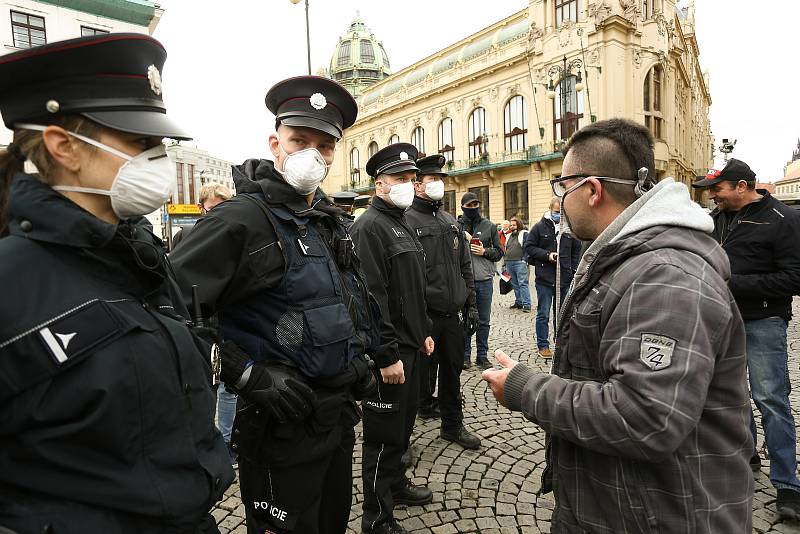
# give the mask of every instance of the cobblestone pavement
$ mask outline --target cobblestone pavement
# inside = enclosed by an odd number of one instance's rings
[[[544,433],[538,426],[498,405],[480,377],[480,372],[475,366],[462,374],[462,389],[465,399],[465,425],[482,439],[480,451],[469,451],[439,438],[439,420],[417,420],[412,440],[415,451],[415,462],[409,474],[415,484],[428,484],[434,495],[433,503],[422,507],[397,507],[394,515],[410,532],[440,534],[473,533],[489,534],[502,533],[530,534],[549,533],[553,503],[552,494],[537,496],[544,459]],[[500,296],[495,288],[489,347],[491,355],[498,348],[502,348],[513,358],[526,363],[534,369],[546,372],[550,369],[535,353],[534,313],[527,314],[507,308],[513,303],[513,295]],[[767,460],[755,479],[753,533],[800,533],[800,523],[780,523],[775,508],[776,493],[768,478],[769,464]],[[239,498],[238,484],[234,484],[212,511],[223,534],[245,534],[244,511]],[[361,465],[360,424],[353,461],[353,501],[348,534],[360,533],[361,503],[363,499],[360,474]],[[789,326],[790,375],[795,385],[800,376],[800,327],[796,318]],[[796,390],[790,393],[796,422],[800,423],[800,393]],[[795,299],[794,314],[800,319],[800,299]],[[763,436],[759,426],[759,447],[763,446]]]

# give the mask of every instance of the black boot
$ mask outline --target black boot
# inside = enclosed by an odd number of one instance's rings
[[[408,534],[406,529],[394,520],[392,519],[387,522],[377,526],[371,530],[362,530],[362,534]]]
[[[424,505],[432,502],[432,491],[426,487],[422,486],[414,486],[408,478],[404,478],[402,485],[392,489],[392,496],[394,505]]]
[[[445,432],[443,429],[440,434],[441,438],[445,440],[457,443],[466,449],[479,449],[481,442],[477,436],[467,431],[465,427],[462,424],[456,432]]]
[[[777,489],[777,495],[776,508],[781,519],[800,520],[800,493],[789,489]]]

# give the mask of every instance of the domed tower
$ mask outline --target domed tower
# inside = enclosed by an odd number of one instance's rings
[[[365,88],[384,79],[391,74],[388,57],[381,42],[377,40],[357,13],[346,34],[339,39],[330,62],[329,76],[350,91],[355,98],[359,98]]]

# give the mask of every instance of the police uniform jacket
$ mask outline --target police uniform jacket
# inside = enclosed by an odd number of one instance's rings
[[[404,217],[404,210],[387,204],[379,197],[375,197],[367,211],[353,223],[351,230],[357,253],[362,263],[371,292],[379,304],[381,313],[380,332],[380,342],[373,356],[378,366],[384,369],[400,360],[399,351],[419,350],[430,333],[432,323],[427,314],[425,293],[426,281],[424,251],[413,230]]]
[[[87,532],[133,532],[137,529],[116,530],[134,518],[178,532],[192,531],[234,479],[226,447],[212,420],[215,401],[211,388],[209,347],[192,335],[186,324],[187,313],[180,300],[159,240],[144,227],[127,220],[114,225],[101,221],[33,177],[19,173],[12,184],[10,200],[10,236],[0,240],[0,277],[4,282],[0,319],[0,513],[35,502],[77,502],[73,518],[60,517],[67,525],[84,525]],[[93,522],[95,508],[102,522]]]
[[[426,287],[426,300],[429,311],[443,315],[455,314],[464,309],[475,307],[475,294],[469,248],[464,235],[460,230],[457,221],[452,215],[441,209],[441,202],[429,200],[416,196],[411,207],[406,212],[405,216],[424,249],[427,280]]]

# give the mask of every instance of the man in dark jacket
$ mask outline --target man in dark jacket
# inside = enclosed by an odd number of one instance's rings
[[[466,192],[461,199],[463,214],[459,219],[460,228],[470,244],[473,276],[475,283],[476,299],[479,317],[479,323],[475,332],[477,345],[476,363],[482,370],[491,367],[487,357],[493,289],[493,278],[496,272],[495,264],[504,256],[496,225],[481,215],[481,204],[475,192]],[[464,365],[465,369],[470,367],[471,341],[473,333],[469,329],[465,329]]]
[[[552,358],[553,353],[549,344],[549,321],[554,299],[556,282],[556,261],[560,261],[560,299],[562,303],[571,283],[580,258],[581,244],[568,230],[560,231],[560,200],[556,197],[551,200],[550,209],[530,231],[525,244],[525,249],[529,263],[535,266],[535,283],[537,296],[536,336],[539,355],[544,358]],[[554,316],[559,312],[555,310]]]
[[[721,170],[711,169],[705,178],[694,183],[693,187],[706,187],[717,208],[711,214],[714,220],[714,235],[727,253],[731,267],[730,288],[744,321],[747,338],[747,357],[752,398],[761,413],[766,445],[770,460],[770,480],[777,490],[777,509],[782,518],[800,519],[800,483],[797,472],[795,424],[788,395],[791,388],[787,366],[787,325],[791,318],[792,296],[800,294],[800,249],[796,246],[800,238],[800,214],[772,197],[766,190],[755,189],[756,175],[745,162],[731,158]],[[760,469],[760,457],[756,448],[750,465],[755,470]],[[757,437],[755,422],[751,417],[751,429],[755,445]]]
[[[222,339],[223,381],[240,395],[232,441],[239,458],[242,500],[247,514],[248,532],[345,533],[351,507],[353,428],[360,418],[354,400],[368,394],[375,381],[363,354],[371,353],[377,340],[377,318],[373,315],[363,273],[354,254],[344,215],[318,187],[325,177],[342,131],[356,120],[357,104],[346,90],[331,80],[310,75],[281,81],[268,91],[265,104],[276,117],[276,133],[270,136],[269,145],[276,162],[252,159],[233,169],[237,195],[203,216],[171,256],[186,300],[191,301],[191,287],[197,284],[200,303],[207,318],[218,313]],[[225,377],[226,361],[233,370]]]
[[[421,350],[428,356],[434,351],[434,342],[430,336],[432,325],[427,313],[424,250],[403,213],[414,200],[413,182],[418,170],[415,163],[418,153],[413,144],[395,143],[375,153],[367,162],[366,172],[375,179],[376,194],[369,209],[352,224],[351,231],[358,256],[362,260],[370,289],[381,309],[380,340],[374,354],[378,387],[375,395],[364,400],[364,436],[362,474],[364,493],[362,531],[366,533],[405,534],[405,529],[393,520],[393,507],[397,504],[422,505],[432,501],[432,492],[426,487],[413,486],[401,466],[401,457],[408,447],[416,416],[419,393],[419,363]]]
[[[436,385],[437,370],[434,361],[439,363],[439,391],[438,402],[441,412],[441,437],[470,449],[479,449],[480,439],[464,429],[460,390],[460,375],[462,370],[465,321],[470,319],[476,324],[478,317],[468,245],[453,216],[440,209],[444,191],[443,179],[447,175],[442,169],[446,161],[444,156],[438,154],[417,160],[418,171],[413,204],[406,213],[406,219],[423,246],[427,278],[426,297],[428,312],[433,324],[432,335],[436,349],[430,358],[423,358],[420,367],[420,414],[433,412],[432,395]]]

